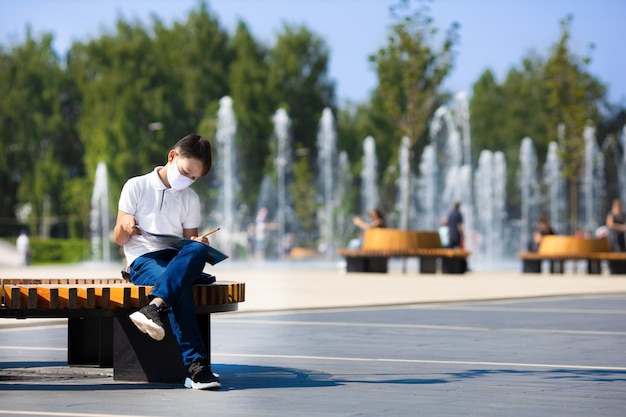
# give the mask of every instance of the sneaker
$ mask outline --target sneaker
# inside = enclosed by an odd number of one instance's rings
[[[159,341],[163,340],[165,336],[165,330],[162,319],[163,315],[168,312],[168,308],[165,306],[160,306],[158,307],[154,304],[150,304],[131,314],[129,317],[138,329],[144,333],[146,333],[153,339]]]
[[[184,385],[186,388],[190,388],[198,390],[215,389],[219,389],[221,385],[216,374],[212,374],[210,367],[206,358],[201,358],[192,363],[188,368],[188,376],[185,381]]]

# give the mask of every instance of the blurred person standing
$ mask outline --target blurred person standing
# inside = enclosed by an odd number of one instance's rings
[[[26,230],[22,229],[17,239],[16,244],[16,248],[20,256],[20,266],[29,266],[31,262],[31,252],[30,241]]]
[[[612,251],[617,252],[621,252],[626,251],[626,241],[625,237],[626,227],[626,216],[623,211],[623,207],[621,201],[618,199],[613,199],[611,211],[607,214],[606,223],[608,234],[609,244]]]

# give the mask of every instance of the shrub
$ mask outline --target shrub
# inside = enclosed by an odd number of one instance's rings
[[[53,238],[45,239],[35,238],[31,237],[30,241],[32,253],[32,264],[74,263],[76,263],[89,259],[89,241],[80,239],[59,239]]]

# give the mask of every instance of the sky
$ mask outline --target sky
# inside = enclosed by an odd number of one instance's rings
[[[428,2],[435,25],[443,33],[454,21],[460,25],[455,67],[443,86],[453,93],[461,91],[471,92],[472,86],[486,69],[492,70],[498,82],[502,82],[511,68],[520,66],[523,57],[531,51],[545,58],[559,39],[561,31],[559,21],[571,14],[574,18],[571,27],[570,51],[579,56],[586,56],[589,52],[589,45],[594,44],[589,71],[607,86],[609,102],[626,107],[626,49],[622,46],[626,35],[626,0],[436,0]],[[376,85],[376,75],[367,58],[385,45],[391,19],[388,8],[397,0],[207,0],[209,10],[229,33],[233,33],[239,20],[244,21],[256,39],[271,47],[284,24],[303,24],[327,43],[330,51],[329,75],[335,81],[339,106],[348,101],[365,102]],[[0,42],[5,48],[24,42],[27,24],[36,37],[45,32],[54,34],[54,46],[59,54],[65,54],[73,41],[85,42],[106,33],[113,33],[118,17],[130,21],[139,20],[150,28],[153,14],[166,24],[186,21],[189,12],[198,8],[199,0],[0,0]]]

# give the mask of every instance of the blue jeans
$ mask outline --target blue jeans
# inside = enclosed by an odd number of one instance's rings
[[[197,324],[192,289],[193,284],[202,274],[208,255],[208,247],[200,242],[194,242],[183,247],[180,251],[174,250],[165,250],[148,253],[139,257],[131,264],[129,269],[131,282],[137,285],[149,285],[153,287],[149,295],[151,299],[157,297],[162,298],[170,308],[169,319],[173,334],[176,338],[185,366],[189,365],[198,359],[207,357],[207,349]]]

